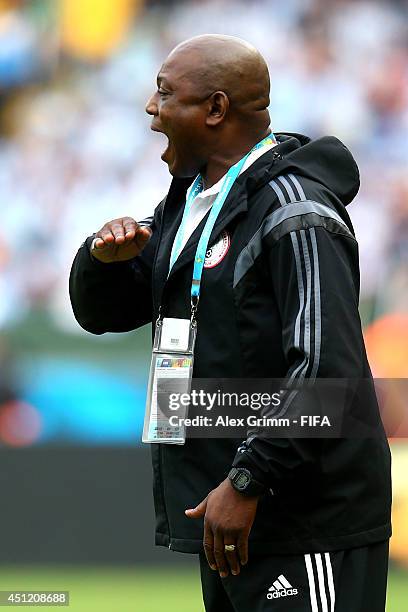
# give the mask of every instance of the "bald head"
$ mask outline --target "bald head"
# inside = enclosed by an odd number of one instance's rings
[[[152,129],[167,134],[169,143],[161,158],[167,163],[171,174],[178,177],[191,177],[200,172],[206,185],[213,184],[233,164],[270,133],[269,102],[269,75],[265,60],[253,46],[239,38],[215,35],[205,35],[192,38],[178,45],[165,60],[157,76],[157,90],[147,102],[146,110],[152,117]]]
[[[170,68],[175,66],[179,67],[179,78],[194,84],[197,89],[197,95],[207,96],[216,91],[223,91],[228,97],[232,112],[244,113],[250,116],[253,112],[265,110],[269,104],[269,94],[270,84],[268,68],[264,59],[257,49],[249,43],[237,37],[207,34],[191,38],[178,45],[169,55],[164,65]]]

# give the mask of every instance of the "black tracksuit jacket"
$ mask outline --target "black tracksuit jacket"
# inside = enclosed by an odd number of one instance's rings
[[[214,227],[209,245],[228,235],[230,248],[218,265],[204,269],[198,314],[198,331],[195,351],[194,378],[280,378],[292,375],[296,378],[371,378],[358,314],[359,282],[358,247],[346,208],[359,190],[359,171],[349,151],[336,137],[325,137],[314,141],[297,134],[277,134],[279,145],[266,153],[237,178]],[[262,496],[250,537],[250,551],[279,554],[330,551],[367,545],[390,537],[390,453],[385,435],[363,439],[276,439],[256,437],[248,441],[232,439],[188,439],[184,446],[153,444],[152,449],[156,519],[156,543],[180,551],[195,553],[202,550],[203,522],[186,518],[183,511],[196,505],[226,477],[232,465],[248,467],[256,478],[273,491]],[[186,190],[192,180],[173,179],[168,194],[149,221],[154,234],[142,254],[129,262],[105,264],[93,259],[89,252],[90,236],[78,251],[70,275],[70,296],[78,324],[93,334],[129,331],[156,320],[160,304],[168,317],[189,317],[193,257],[207,216],[196,228],[167,278],[171,248],[182,216]],[[352,408],[373,419],[378,419],[378,408],[374,393],[369,400]]]

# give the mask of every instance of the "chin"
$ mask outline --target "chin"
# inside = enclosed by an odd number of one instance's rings
[[[175,155],[172,159],[166,159],[167,155],[163,155],[162,160],[168,165],[168,170],[172,177],[180,179],[185,179],[195,177],[200,171],[199,167],[196,169],[186,164],[179,163]],[[191,165],[191,160],[189,160],[189,161]]]
[[[177,165],[178,164],[174,162],[176,161],[171,161],[166,159],[165,156],[162,156],[162,162],[163,160],[166,164],[169,172],[173,177],[178,178],[179,176]]]
[[[195,170],[190,167],[188,168],[181,168],[176,165],[178,164],[168,164],[168,169],[170,174],[175,178],[183,179],[192,178],[196,177],[200,171],[199,169]]]
[[[174,168],[173,165],[169,164],[168,165],[168,170],[172,177],[175,178],[181,178],[178,172],[177,173],[177,168]]]

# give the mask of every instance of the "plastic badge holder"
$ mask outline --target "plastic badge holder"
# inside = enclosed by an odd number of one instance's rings
[[[178,401],[177,410],[170,408],[170,397],[180,397],[181,394],[190,393],[194,358],[194,347],[196,338],[197,326],[195,320],[179,319],[159,319],[156,324],[146,402],[145,416],[142,441],[148,443],[184,444],[186,439],[184,422],[189,408]],[[169,329],[175,330],[175,334],[168,333]]]

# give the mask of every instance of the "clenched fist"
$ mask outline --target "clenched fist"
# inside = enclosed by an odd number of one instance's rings
[[[133,258],[140,254],[146,245],[150,238],[152,233],[148,227],[139,225],[133,218],[127,217],[113,220],[107,223],[97,232],[91,248],[92,256],[104,263],[109,263],[125,261]]]

